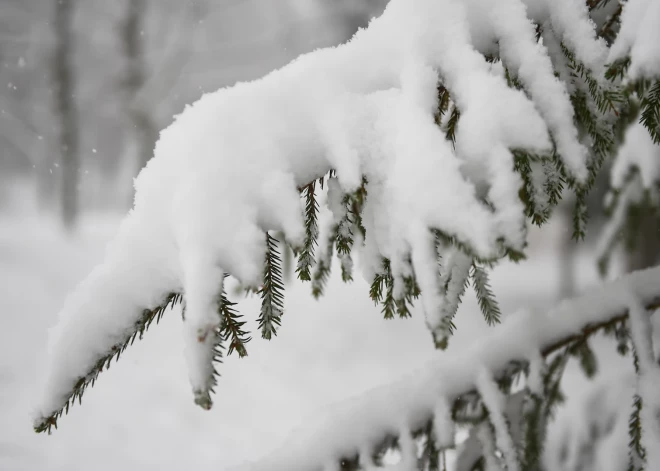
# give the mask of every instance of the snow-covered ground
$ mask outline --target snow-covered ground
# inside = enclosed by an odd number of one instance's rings
[[[254,335],[245,360],[233,355],[223,364],[214,407],[209,413],[194,405],[184,362],[180,312],[169,312],[159,326],[152,326],[142,342],[137,342],[84,396],[82,406],[75,405],[51,437],[33,433],[30,412],[39,393],[48,327],[53,325],[67,293],[101,260],[105,244],[117,229],[119,215],[94,215],[85,217],[76,236],[66,236],[53,219],[24,206],[0,215],[0,470],[169,470],[194,469],[218,469],[258,458],[278,447],[293,427],[330,404],[395,379],[427,359],[432,354],[432,341],[419,311],[409,320],[384,321],[369,299],[367,284],[361,280],[346,286],[335,278],[321,301],[312,300],[308,286],[295,281],[286,292],[286,311],[278,338],[268,342]],[[517,266],[509,264],[496,269],[493,284],[505,314],[522,307],[542,308],[555,300],[559,269],[554,250],[537,251],[531,260]],[[458,331],[451,348],[458,349],[488,332],[470,291],[458,314]],[[238,305],[255,332],[260,300],[247,298]],[[593,264],[581,257],[579,275],[582,285],[595,282]],[[547,247],[554,240],[554,236],[535,241],[538,247]],[[568,374],[577,381],[581,374],[574,370]]]

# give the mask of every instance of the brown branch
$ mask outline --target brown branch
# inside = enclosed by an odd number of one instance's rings
[[[581,341],[601,330],[612,327],[628,318],[628,312],[627,310],[606,321],[593,324],[587,324],[580,333],[566,337],[546,347],[542,351],[542,355],[545,357],[575,342]],[[645,305],[646,309],[650,311],[660,309],[660,297],[658,297]]]

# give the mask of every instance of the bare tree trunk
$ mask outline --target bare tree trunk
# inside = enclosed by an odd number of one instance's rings
[[[72,26],[74,7],[74,0],[55,0],[55,12],[54,25],[56,38],[52,72],[55,91],[55,107],[59,120],[59,139],[61,159],[61,186],[60,191],[62,218],[66,227],[70,229],[75,225],[79,210],[78,193],[79,161],[78,121],[75,104],[73,63],[72,62],[73,38]]]
[[[147,68],[142,39],[142,30],[147,0],[128,0],[128,9],[122,30],[123,34],[123,46],[127,61],[126,75],[124,84],[126,91],[126,111],[131,122],[137,146],[138,165],[140,169],[144,167],[153,154],[153,148],[158,136],[158,131],[152,116],[144,103],[139,99],[138,95],[145,85],[147,74]]]

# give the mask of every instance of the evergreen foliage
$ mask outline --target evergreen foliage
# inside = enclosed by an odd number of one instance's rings
[[[500,322],[501,312],[499,306],[491,289],[487,273],[485,269],[477,264],[472,264],[471,276],[480,308],[488,325],[493,325]]]
[[[319,231],[318,226],[318,214],[319,208],[315,189],[317,181],[313,181],[301,189],[305,200],[305,240],[298,256],[298,265],[296,270],[298,274],[298,278],[303,281],[311,281],[311,269],[315,262],[314,255]]]
[[[640,121],[646,128],[656,144],[660,144],[660,79],[646,85],[647,90],[643,95],[641,102],[641,110]]]
[[[281,318],[284,308],[284,286],[282,278],[282,264],[280,254],[277,248],[278,241],[266,232],[266,258],[264,270],[263,285],[259,292],[262,299],[262,305],[260,314],[258,318],[259,327],[264,339],[270,340],[273,335],[277,335],[277,329],[281,324]]]
[[[229,342],[228,355],[236,351],[240,358],[247,356],[246,344],[252,339],[243,328],[246,322],[242,320],[242,317],[234,307],[237,304],[228,300],[223,289],[218,309],[221,317],[221,321],[218,333],[219,337],[218,345],[222,341]],[[219,351],[220,347],[218,346],[215,351]]]

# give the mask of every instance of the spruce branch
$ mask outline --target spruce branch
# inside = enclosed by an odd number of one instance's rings
[[[561,168],[557,154],[555,153],[552,158],[542,160],[543,171],[545,176],[544,191],[548,198],[548,202],[551,208],[556,206],[562,198],[562,193],[564,188],[565,182],[561,172]]]
[[[572,73],[573,79],[578,81],[578,89],[571,94],[570,99],[573,107],[575,119],[578,128],[586,132],[590,139],[591,156],[587,164],[588,179],[579,186],[572,178],[568,178],[564,169],[563,173],[569,186],[574,189],[576,198],[573,214],[573,238],[578,241],[585,238],[588,214],[586,200],[588,193],[596,181],[596,177],[603,164],[611,154],[614,148],[614,133],[610,121],[617,119],[625,105],[625,95],[620,87],[613,84],[608,88],[604,89],[593,77],[591,72],[584,64],[577,60],[572,52],[562,43],[560,48],[567,60],[567,64]],[[583,92],[583,88],[587,88],[587,93]]]
[[[421,293],[420,289],[413,276],[404,276],[401,280],[404,286],[403,295],[399,298],[394,300],[398,316],[403,319],[412,317],[411,308],[413,306],[414,300],[418,298]]]
[[[591,110],[589,104],[589,100],[586,94],[581,91],[577,91],[572,94],[570,98],[575,114],[576,121],[588,134],[591,139],[592,158],[588,165],[589,175],[589,179],[586,186],[590,187],[593,183],[596,175],[603,163],[610,154],[613,148],[614,142],[612,128],[603,126],[603,119],[599,119]]]
[[[480,256],[467,241],[463,241],[456,236],[436,228],[430,228],[435,240],[436,251],[440,257],[441,248],[453,247],[472,258],[483,265],[487,266],[491,266],[501,258],[505,251],[499,254],[495,254],[491,256],[487,257]]]
[[[505,68],[505,76],[507,83],[507,84],[510,88],[514,88],[518,90],[523,90],[523,87],[524,88],[522,84],[516,76],[510,72],[508,68]]]
[[[375,275],[374,279],[370,287],[369,295],[376,305],[380,303],[382,308],[381,311],[385,319],[393,319],[395,314],[402,318],[406,318],[411,317],[411,308],[415,299],[417,299],[421,293],[419,286],[415,280],[414,276],[403,276],[396,281],[401,282],[403,286],[401,297],[396,298],[394,287],[395,281],[392,273],[390,260],[383,258],[381,271]]]
[[[281,324],[281,316],[283,315],[284,303],[284,288],[282,276],[282,262],[280,254],[277,247],[278,241],[266,231],[266,252],[264,266],[263,284],[259,292],[262,301],[260,313],[258,319],[258,326],[264,339],[270,340],[273,335],[277,335],[277,329]]]
[[[545,401],[543,397],[532,393],[527,397],[528,403],[523,418],[524,422],[523,441],[523,455],[521,459],[523,468],[531,470],[536,469],[540,466],[544,448],[546,425],[544,418],[543,412]]]
[[[455,148],[456,135],[455,137],[457,125],[460,118],[460,111],[454,102],[451,108],[450,116],[447,122],[446,130],[445,135],[446,133],[446,139],[452,142],[452,144]]]
[[[221,321],[220,327],[216,328],[210,333],[212,340],[210,347],[210,368],[208,377],[206,379],[206,386],[202,389],[196,389],[193,391],[194,395],[194,403],[206,410],[211,410],[213,403],[211,396],[215,391],[215,387],[217,384],[217,378],[220,376],[216,366],[222,362],[223,341],[226,339],[222,332],[222,325],[223,321]],[[220,305],[221,301],[219,301],[218,315],[222,316]]]
[[[523,469],[535,470],[540,468],[543,454],[548,422],[556,405],[564,400],[560,390],[560,384],[569,356],[569,348],[564,348],[562,352],[556,354],[549,364],[544,364],[542,391],[531,391],[527,388],[526,402],[523,407],[523,435],[522,439],[523,449],[523,455],[522,459]]]
[[[422,430],[423,434],[423,446],[418,468],[423,470],[432,471],[441,471],[440,464],[440,458],[441,450],[437,448],[433,420],[430,420],[424,429]]]
[[[331,230],[326,242],[326,249],[322,257],[319,257],[317,264],[315,267],[312,279],[312,294],[315,299],[317,299],[322,295],[324,291],[331,273],[331,269],[334,247],[334,243],[336,239],[338,226],[336,224]]]
[[[435,122],[438,126],[441,126],[442,118],[447,111],[449,107],[450,102],[450,98],[448,90],[440,83],[438,83],[437,91],[438,101],[438,107],[434,116]]]
[[[390,261],[387,259],[383,259],[382,264],[382,271],[376,274],[370,288],[370,296],[375,304],[381,303],[382,309],[381,309],[384,319],[393,319],[397,308],[394,298],[393,289],[394,284],[390,266]],[[385,289],[385,293],[383,295],[383,289]]]
[[[596,374],[598,370],[598,366],[597,359],[593,351],[590,347],[586,338],[582,341],[574,343],[569,350],[571,354],[579,359],[580,366],[585,374],[588,378],[593,378]]]
[[[501,313],[498,303],[490,286],[488,274],[484,268],[473,262],[470,276],[472,280],[480,308],[484,317],[489,326],[500,323]]]
[[[353,261],[352,257],[350,253],[345,253],[338,256],[340,261],[341,277],[343,282],[347,283],[353,281]]]
[[[462,297],[469,283],[470,268],[474,261],[472,257],[460,251],[454,249],[441,260],[441,274],[440,278],[441,288],[441,293],[445,296],[444,317],[446,325],[447,333],[452,334],[455,328],[453,320],[462,301]]]
[[[627,355],[630,349],[629,345],[630,337],[630,333],[625,320],[618,324],[614,328],[614,335],[617,342],[617,352],[623,356]]]
[[[567,65],[575,77],[579,77],[586,85],[587,89],[599,112],[604,115],[611,113],[618,116],[620,107],[625,100],[625,97],[621,88],[612,84],[609,88],[603,88],[593,76],[591,71],[581,62],[576,59],[574,54],[561,42],[560,46],[564,55],[568,61]]]
[[[641,111],[640,122],[647,129],[655,144],[660,144],[660,79],[657,79],[644,95],[641,104]]]
[[[608,44],[612,44],[616,37],[621,21],[621,15],[623,8],[623,3],[619,3],[619,4],[613,13],[610,15],[599,29],[598,31],[598,35],[606,40]],[[597,6],[604,6],[611,0],[601,0]]]
[[[315,262],[314,254],[318,236],[318,217],[319,207],[315,192],[316,179],[310,183],[304,186],[301,190],[305,199],[305,239],[301,250],[298,257],[298,264],[296,270],[299,279],[303,281],[311,281],[311,269]]]
[[[514,157],[514,169],[521,177],[523,184],[519,191],[519,196],[525,207],[526,216],[531,219],[533,224],[540,226],[548,220],[551,208],[549,204],[550,200],[555,202],[559,200],[555,192],[562,186],[556,179],[550,181],[549,177],[555,176],[545,168],[549,165],[542,163],[548,160],[519,149],[514,149],[512,153]],[[535,183],[533,173],[533,165],[542,165],[541,169],[543,173],[544,180],[541,188]],[[540,196],[549,201],[540,201]],[[547,191],[552,192],[552,196],[546,193]]]
[[[619,81],[623,79],[627,72],[629,68],[631,61],[629,56],[613,62],[614,63],[610,64],[605,73],[605,79],[612,81]]]
[[[581,186],[575,193],[576,197],[573,210],[573,233],[572,238],[577,241],[584,240],[587,231],[588,211],[586,200],[587,196],[587,190]]]
[[[137,338],[142,339],[144,334],[154,321],[158,323],[168,308],[172,308],[182,301],[182,295],[175,293],[170,293],[166,297],[164,302],[152,309],[145,309],[140,317],[134,324],[132,329],[104,355],[97,359],[93,366],[84,377],[79,377],[61,406],[47,417],[40,417],[35,421],[34,430],[39,433],[46,432],[50,434],[53,428],[57,428],[57,420],[68,412],[70,407],[77,401],[80,405],[86,388],[94,385],[101,372],[109,368],[113,359],[118,361],[120,356]]]
[[[228,355],[236,351],[241,358],[247,356],[246,344],[252,339],[242,327],[247,323],[241,319],[243,318],[234,307],[237,304],[228,300],[224,288],[218,306],[219,312],[221,316],[221,323],[219,329],[219,333],[223,341],[229,342]]]
[[[641,441],[642,437],[642,425],[640,416],[643,405],[642,398],[637,394],[635,394],[633,400],[633,409],[630,416],[628,429],[629,433],[629,460],[628,471],[644,471],[644,461],[646,453]]]
[[[353,262],[351,254],[355,238],[359,236],[363,241],[366,236],[366,230],[363,224],[362,217],[362,210],[367,197],[367,178],[363,176],[361,184],[355,192],[345,194],[342,198],[341,203],[343,207],[343,214],[338,222],[334,231],[337,255],[341,263],[341,274],[343,282],[348,282],[353,280],[352,275]]]

